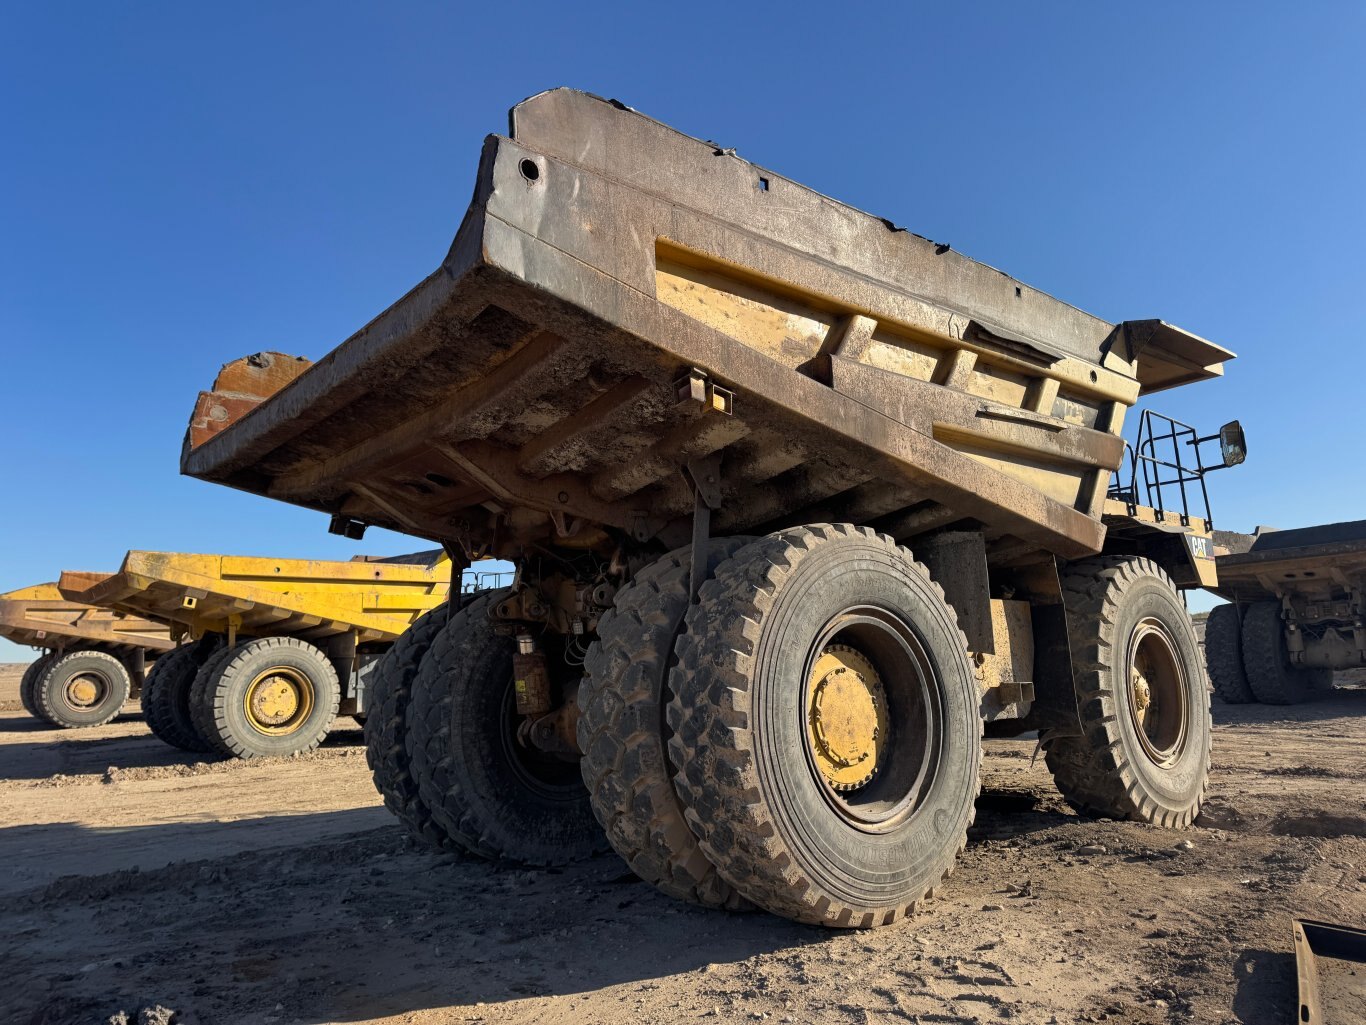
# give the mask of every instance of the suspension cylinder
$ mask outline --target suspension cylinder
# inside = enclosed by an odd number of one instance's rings
[[[517,649],[513,659],[515,698],[517,713],[524,716],[539,716],[550,712],[552,705],[549,680],[544,653],[537,648],[535,640],[530,634],[522,633],[517,636]]]

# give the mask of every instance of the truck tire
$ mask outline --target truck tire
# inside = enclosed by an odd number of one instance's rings
[[[437,849],[451,850],[456,846],[435,821],[428,806],[422,800],[407,751],[406,740],[413,682],[422,660],[436,636],[449,620],[449,606],[443,605],[426,613],[412,624],[383,656],[374,674],[364,722],[366,757],[377,789],[386,805],[412,836]]]
[[[686,822],[668,757],[665,712],[670,696],[667,679],[675,645],[688,610],[691,546],[675,551],[644,568],[614,597],[613,606],[599,621],[598,634],[585,659],[586,676],[579,690],[578,744],[584,753],[580,766],[594,812],[613,848],[639,877],[670,896],[706,906],[736,910],[749,905],[712,867]],[[753,538],[714,539],[709,547],[709,569],[713,569]]]
[[[145,721],[154,735],[169,745],[188,752],[197,753],[209,751],[211,747],[196,730],[190,710],[190,695],[193,684],[206,654],[201,642],[183,645],[160,657],[144,685],[140,701]]]
[[[950,874],[974,815],[981,751],[980,696],[957,618],[925,568],[889,537],[848,525],[815,525],[784,530],[748,545],[719,567],[688,614],[670,679],[670,756],[689,825],[720,874],[751,902],[777,915],[812,924],[863,928],[888,924],[909,913]]]
[[[1256,701],[1245,672],[1242,650],[1242,627],[1239,607],[1233,604],[1222,604],[1210,610],[1205,629],[1205,660],[1209,678],[1215,693],[1227,704],[1242,704]]]
[[[479,595],[452,616],[422,661],[413,685],[409,715],[408,750],[419,791],[438,825],[464,850],[482,857],[538,866],[562,864],[586,858],[607,848],[607,841],[591,810],[588,793],[576,764],[541,753],[517,742],[512,663],[514,638],[495,633],[489,610],[506,592],[494,591]]]
[[[1304,702],[1316,693],[1332,687],[1332,670],[1297,667],[1291,663],[1284,635],[1284,624],[1279,603],[1274,601],[1263,601],[1250,605],[1243,619],[1242,644],[1243,658],[1251,690],[1258,701],[1268,704],[1286,705]]]
[[[127,669],[118,658],[106,652],[87,649],[78,649],[53,658],[36,679],[33,688],[33,699],[40,716],[54,725],[64,728],[85,728],[103,725],[115,718],[128,698],[131,684]]]
[[[20,697],[23,708],[32,716],[40,721],[47,722],[38,709],[34,693],[37,680],[42,674],[53,657],[52,653],[46,653],[29,665],[24,672],[20,684]]]
[[[314,750],[323,740],[339,708],[341,688],[335,668],[320,650],[308,642],[293,637],[265,637],[245,641],[216,653],[200,668],[191,690],[190,707],[196,729],[212,748],[225,756],[245,759],[299,754]]]
[[[1100,557],[1068,566],[1062,582],[1073,665],[1075,696],[1080,719],[1080,735],[1050,737],[1044,741],[1048,766],[1063,797],[1079,812],[1176,828],[1188,827],[1198,815],[1207,786],[1211,741],[1209,695],[1193,624],[1176,589],[1161,568],[1148,559],[1133,557]]]

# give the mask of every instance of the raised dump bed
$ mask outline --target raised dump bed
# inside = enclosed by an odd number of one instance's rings
[[[147,672],[157,656],[175,646],[164,623],[64,598],[56,583],[43,583],[0,594],[0,637],[44,651],[27,669],[21,679],[20,692],[24,708],[34,717],[57,727],[74,728],[100,725],[111,720],[130,697],[139,697]]]
[[[419,837],[493,857],[550,864],[613,845],[643,878],[680,897],[726,907],[751,902],[796,919],[839,925],[882,925],[910,909],[949,869],[973,811],[982,732],[1039,729],[1058,785],[1083,810],[1179,826],[1198,814],[1208,766],[1208,705],[1195,637],[1176,588],[1215,582],[1201,447],[1220,441],[1219,467],[1241,461],[1244,445],[1236,423],[1213,435],[1145,414],[1130,458],[1121,434],[1127,410],[1144,394],[1220,375],[1229,351],[1157,319],[1105,322],[993,269],[606,100],[558,89],[515,106],[509,135],[486,139],[470,207],[440,268],[317,364],[269,352],[230,363],[193,410],[181,464],[184,473],[329,513],[333,531],[357,537],[372,523],[435,539],[457,558],[505,557],[518,567],[514,584],[405,634],[406,655],[375,681],[385,713],[366,722],[370,763],[387,802]]]
[[[1231,603],[1212,609],[1206,630],[1206,658],[1211,681],[1221,697],[1232,704],[1253,701],[1278,704],[1296,703],[1332,686],[1334,671],[1366,667],[1366,520],[1218,538],[1225,550],[1216,552],[1219,578],[1215,591]]]
[[[180,645],[167,657],[142,694],[148,725],[168,743],[189,750],[213,750],[239,757],[293,753],[317,747],[336,714],[364,717],[367,706],[367,681],[380,658],[409,625],[447,600],[451,577],[449,560],[439,551],[399,559],[338,561],[276,559],[222,555],[130,551],[117,574],[64,574],[59,587],[67,598],[165,623]]]

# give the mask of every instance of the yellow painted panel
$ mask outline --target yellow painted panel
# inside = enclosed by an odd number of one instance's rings
[[[967,390],[973,394],[1018,407],[1024,406],[1031,378],[1024,375],[985,363],[979,358],[976,366],[970,377]]]
[[[1007,454],[955,439],[947,441],[951,448],[1030,486],[1074,508],[1078,501],[1085,471],[1029,457],[1017,452]]]
[[[763,285],[708,269],[661,260],[656,268],[656,295],[659,300],[790,367],[796,367],[816,355],[837,318],[830,312],[820,310]]]
[[[939,366],[946,354],[946,350],[902,336],[883,331],[876,331],[861,361],[869,365],[923,381],[933,381]]]

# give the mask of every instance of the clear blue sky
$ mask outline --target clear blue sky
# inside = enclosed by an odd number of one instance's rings
[[[1240,416],[1251,438],[1248,464],[1211,479],[1221,526],[1296,525],[1366,516],[1361,456],[1366,148],[1366,8],[1359,4],[887,4],[888,15],[858,3],[523,4],[6,4],[0,27],[0,590],[53,578],[61,568],[113,568],[128,547],[327,557],[414,549],[411,539],[372,532],[362,546],[326,535],[323,516],[177,476],[178,457],[187,411],[223,361],[267,347],[318,358],[437,266],[469,199],[482,136],[505,130],[507,107],[542,88],[566,84],[603,94],[970,255],[1108,319],[1162,317],[1238,351],[1225,379],[1160,396],[1159,409],[1212,426]],[[5,643],[0,660],[28,655]]]

